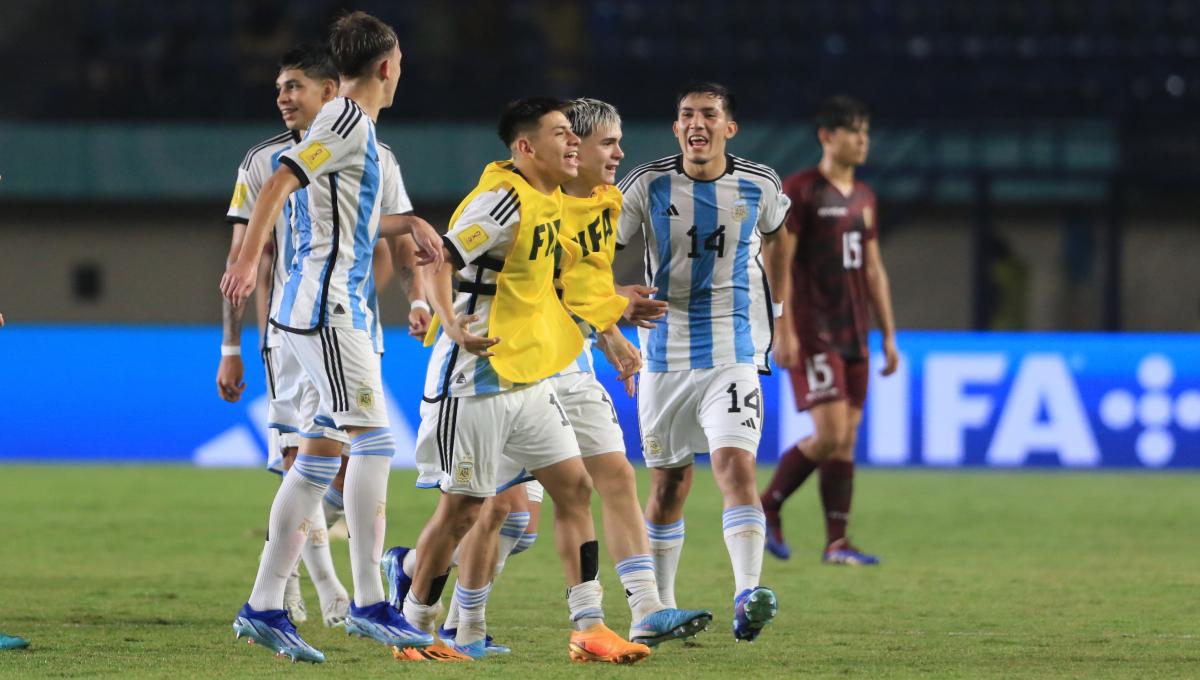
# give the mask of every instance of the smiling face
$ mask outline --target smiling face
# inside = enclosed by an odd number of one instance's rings
[[[727,114],[722,98],[709,93],[694,93],[686,96],[680,101],[676,120],[673,125],[673,130],[682,150],[685,162],[698,166],[703,166],[717,159],[724,159],[727,140],[736,134],[737,125]]]
[[[287,68],[281,70],[276,80],[277,96],[277,105],[285,125],[290,130],[304,130],[308,128],[324,104],[336,94],[336,84],[331,81],[317,81],[307,75],[302,69]]]
[[[610,126],[603,129],[597,129],[590,135],[579,142],[579,163],[578,176],[582,184],[593,187],[605,184],[615,184],[616,173],[624,153],[620,146],[622,135],[620,126]]]
[[[570,124],[565,114],[560,111],[551,111],[540,117],[537,129],[521,136],[517,141],[518,148],[531,162],[535,171],[551,185],[561,185],[579,175],[579,137],[572,132]]]

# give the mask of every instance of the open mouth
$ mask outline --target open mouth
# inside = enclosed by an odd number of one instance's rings
[[[298,109],[292,108],[281,108],[280,110],[282,117],[287,118],[294,117]]]
[[[689,148],[696,150],[707,148],[709,141],[706,137],[699,135],[692,135],[687,138],[687,144]]]
[[[578,166],[578,151],[569,151],[564,155],[564,159],[569,166]]]

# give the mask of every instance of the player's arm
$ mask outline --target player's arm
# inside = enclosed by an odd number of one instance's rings
[[[408,329],[411,336],[420,339],[425,337],[432,319],[432,309],[427,302],[423,277],[418,275],[419,269],[416,245],[411,237],[403,236],[392,238],[393,264],[399,284],[409,302]]]
[[[395,272],[393,261],[393,245],[388,239],[380,238],[376,243],[372,255],[372,271],[377,291],[383,291],[390,282]]]
[[[899,363],[899,355],[896,343],[894,318],[892,306],[889,278],[883,263],[881,252],[877,238],[866,240],[866,270],[870,300],[883,337],[883,344],[885,355],[885,364],[881,375],[889,375],[895,372]]]
[[[244,368],[240,352],[240,341],[245,305],[235,305],[227,298],[222,299],[222,328],[221,357],[216,378],[219,396],[224,400],[230,402],[237,402],[245,388],[244,379]],[[246,225],[240,221],[233,223],[231,242],[226,264],[227,269],[235,262],[243,244]]]
[[[236,306],[242,305],[254,290],[257,278],[257,268],[270,232],[282,211],[288,196],[302,186],[301,181],[289,165],[281,165],[264,184],[254,205],[238,257],[227,269],[221,281],[220,289],[226,300]]]
[[[441,236],[434,227],[425,220],[411,213],[382,216],[380,220],[380,236],[387,237],[394,237],[410,235],[417,247],[417,261],[418,265],[431,264],[440,265],[443,261],[444,252],[441,243]]]
[[[490,338],[473,335],[468,329],[469,325],[479,319],[479,315],[473,314],[459,317],[455,315],[453,307],[453,295],[452,268],[444,264],[440,266],[423,266],[418,269],[428,297],[428,302],[441,320],[442,329],[454,342],[473,354],[483,357],[489,357],[495,355],[488,350],[502,339]],[[443,247],[441,254],[444,260],[451,260],[453,251]]]
[[[795,256],[796,238],[787,224],[792,201],[788,194],[780,188],[772,198],[767,199],[760,213],[758,228],[763,240],[763,264],[771,294],[772,313],[776,320],[774,341],[777,364],[785,368],[793,368],[799,360],[798,343],[794,327],[787,309],[787,302],[791,296],[790,266]]]

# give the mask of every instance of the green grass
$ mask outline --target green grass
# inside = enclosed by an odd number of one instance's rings
[[[512,559],[489,604],[489,627],[515,654],[470,665],[397,663],[382,646],[328,630],[312,619],[299,630],[330,659],[324,666],[292,665],[234,640],[229,625],[252,584],[275,477],[258,471],[203,470],[181,467],[0,467],[0,630],[33,640],[27,651],[0,652],[0,677],[35,677],[368,677],[411,673],[440,677],[753,677],[1142,678],[1195,677],[1200,671],[1200,545],[1195,539],[1200,503],[1196,476],[1136,474],[1017,474],[862,470],[858,475],[853,535],[886,561],[876,569],[831,568],[818,564],[822,530],[814,488],[806,488],[786,507],[785,522],[796,554],[788,564],[766,557],[764,582],[778,589],[781,615],[754,645],[734,644],[728,631],[732,583],[720,529],[720,503],[707,470],[700,470],[688,511],[688,536],[678,583],[681,605],[714,609],[717,621],[694,648],[670,643],[638,667],[576,666],[566,660],[567,619],[561,576],[546,523],[535,549]],[[413,491],[411,473],[393,474],[388,538],[411,543],[433,507],[434,493]],[[609,623],[617,632],[627,629],[629,613],[607,557],[604,572]],[[350,581],[344,542],[333,546],[344,583]],[[306,582],[311,611],[318,607]]]

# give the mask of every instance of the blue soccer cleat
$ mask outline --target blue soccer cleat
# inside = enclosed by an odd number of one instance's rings
[[[29,646],[28,640],[18,636],[13,636],[0,633],[0,650],[8,650],[23,649]]]
[[[254,610],[247,604],[241,608],[232,625],[236,637],[248,636],[250,641],[273,651],[278,655],[289,657],[294,662],[302,660],[313,663],[322,663],[325,659],[324,654],[306,643],[299,635],[284,609],[261,611]]]
[[[493,638],[490,634],[485,636],[485,651],[490,655],[511,653],[511,648],[494,642]],[[451,641],[455,639],[457,634],[457,628],[447,628],[443,626],[438,628],[438,636],[444,641]]]
[[[405,574],[403,570],[404,557],[413,549],[408,547],[398,546],[387,550],[381,560],[381,566],[388,588],[388,603],[398,610],[402,610],[404,601],[411,586],[412,581],[411,577]]]
[[[864,553],[854,546],[845,538],[834,540],[823,552],[822,562],[826,564],[856,566],[871,566],[880,564],[880,559],[876,556]]]
[[[447,647],[456,652],[475,660],[479,660],[484,658],[489,654],[485,640],[478,640],[463,646],[456,644],[452,639],[447,640],[443,640]]]
[[[780,525],[769,526],[767,530],[766,545],[766,550],[775,557],[781,560],[788,560],[791,555],[791,551],[782,534]]]
[[[765,626],[771,622],[778,612],[778,605],[776,595],[770,588],[761,586],[742,591],[735,599],[733,630],[733,635],[737,641],[754,641]]]
[[[345,621],[345,627],[348,634],[371,638],[388,646],[404,647],[424,647],[433,644],[434,640],[432,636],[411,625],[404,617],[400,611],[387,602],[380,602],[367,607],[358,607],[352,603]]]
[[[663,642],[675,639],[682,640],[694,636],[708,628],[713,618],[712,612],[704,610],[688,610],[668,608],[650,614],[631,626],[629,640],[636,643],[644,644],[650,647],[654,647]]]

